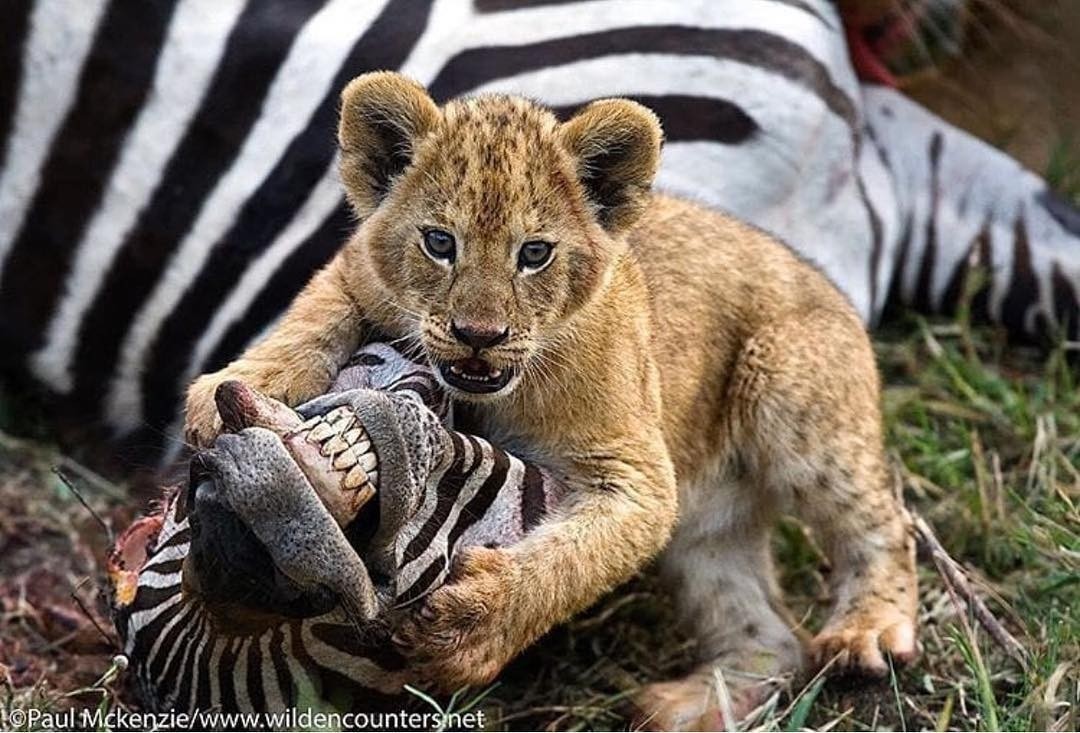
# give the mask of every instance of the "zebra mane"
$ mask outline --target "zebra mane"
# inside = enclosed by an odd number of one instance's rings
[[[247,419],[248,426],[220,437],[212,448],[194,457],[188,485],[169,493],[159,514],[139,520],[118,539],[109,562],[115,621],[144,701],[154,709],[277,712],[299,706],[367,711],[388,706],[410,676],[405,661],[389,641],[394,615],[444,582],[454,555],[462,547],[511,545],[542,520],[562,492],[546,472],[476,438],[446,428],[447,400],[428,368],[414,363],[387,346],[375,344],[358,352],[328,394],[301,407],[293,423],[286,408],[252,408],[246,418],[222,411],[227,423]]]

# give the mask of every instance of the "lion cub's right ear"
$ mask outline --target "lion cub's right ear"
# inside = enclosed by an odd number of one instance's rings
[[[340,171],[347,197],[360,218],[370,215],[387,194],[395,179],[411,162],[418,141],[437,126],[441,117],[439,108],[419,83],[394,72],[374,72],[355,77],[342,92],[338,139],[341,152]]]

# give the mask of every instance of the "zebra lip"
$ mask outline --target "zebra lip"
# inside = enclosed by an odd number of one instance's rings
[[[507,386],[515,373],[510,367],[496,368],[484,359],[477,357],[470,357],[449,362],[443,362],[438,365],[440,376],[450,386],[464,392],[485,394],[497,392]]]
[[[112,601],[116,607],[121,608],[131,604],[134,600],[138,587],[139,575],[149,556],[150,548],[156,541],[162,529],[164,520],[163,515],[154,515],[139,519],[120,535],[106,561],[106,569],[112,591]]]

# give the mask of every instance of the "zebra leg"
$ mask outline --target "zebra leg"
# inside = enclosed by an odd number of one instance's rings
[[[775,583],[769,545],[771,514],[761,512],[754,483],[731,476],[682,492],[688,498],[682,512],[684,518],[660,561],[665,580],[673,586],[682,623],[697,641],[699,665],[684,678],[648,685],[634,700],[645,726],[659,730],[732,730],[737,723],[803,668],[803,643],[792,630],[794,623],[783,605]]]
[[[740,405],[734,418],[737,434],[742,433],[748,470],[761,485],[760,500],[793,512],[810,526],[832,561],[833,609],[825,627],[812,643],[811,653],[819,666],[835,658],[833,671],[881,676],[889,670],[883,652],[902,662],[912,659],[916,652],[915,629],[917,585],[912,527],[909,515],[892,489],[883,451],[877,375],[874,369],[836,370],[837,364],[874,363],[870,343],[853,317],[845,324],[833,315],[813,311],[789,316],[750,338],[732,376],[732,403]]]
[[[1045,181],[999,150],[950,125],[894,90],[872,86],[863,86],[866,145],[859,163],[865,181],[886,180],[888,189],[873,191],[882,221],[887,251],[895,252],[889,281],[880,282],[879,292],[924,312],[952,312],[963,294],[965,277],[972,268],[984,269],[990,278],[972,304],[974,317],[1004,324],[1012,337],[1076,338],[1080,331],[1080,212],[1049,189]]]

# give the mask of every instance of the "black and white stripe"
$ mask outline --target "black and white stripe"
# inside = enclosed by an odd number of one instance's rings
[[[836,7],[827,0],[564,0],[523,4],[491,0],[173,0],[131,5],[120,0],[14,2],[5,10],[0,67],[0,163],[0,340],[5,368],[27,370],[46,386],[127,433],[144,427],[155,436],[175,418],[183,386],[196,374],[221,366],[270,323],[315,270],[330,258],[352,226],[336,179],[333,136],[338,91],[350,77],[372,69],[397,68],[428,85],[437,98],[494,90],[530,95],[566,113],[596,96],[629,95],[658,110],[668,134],[659,187],[716,206],[774,232],[826,271],[869,322],[880,314],[890,293],[927,309],[947,309],[957,290],[951,284],[981,231],[995,272],[987,296],[987,315],[1021,333],[1034,333],[1042,323],[1069,321],[1075,333],[1080,250],[1075,210],[1052,198],[1040,181],[995,152],[887,90],[860,85],[852,71]]]
[[[161,527],[138,572],[137,590],[131,602],[115,604],[113,617],[145,702],[156,710],[266,712],[349,699],[357,711],[382,708],[410,677],[405,661],[396,651],[381,623],[360,629],[341,608],[303,618],[274,616],[271,608],[248,613],[232,605],[224,616],[217,605],[184,585],[182,573],[193,541],[189,492],[172,494],[159,517]],[[427,474],[406,466],[398,467],[422,482],[419,506],[392,539],[394,571],[390,580],[391,607],[402,608],[421,598],[444,582],[453,556],[462,547],[513,543],[539,524],[559,499],[563,490],[543,469],[525,462],[479,438],[448,430],[449,454],[439,457],[443,469]],[[388,347],[376,344],[364,348],[339,380],[336,389],[375,388],[420,401],[436,414],[431,424],[439,425],[449,405],[430,370],[407,361]],[[404,430],[403,439],[414,442],[417,455],[432,437],[420,429]],[[123,536],[117,550],[122,555],[129,537]]]
[[[133,602],[114,614],[140,695],[153,710],[249,712],[281,711],[297,706],[301,701],[310,706],[344,692],[354,697],[357,709],[375,709],[390,696],[399,693],[406,678],[403,660],[385,637],[362,637],[339,610],[314,618],[290,619],[238,630],[216,618],[197,597],[187,594],[182,587],[181,563],[190,548],[190,527],[175,499],[165,507],[165,522],[157,541],[158,546],[139,576],[139,589]],[[161,560],[163,555],[177,560]]]
[[[1014,333],[1079,338],[1077,302],[1080,284],[1080,217],[1075,209],[1047,189],[1046,183],[1005,155],[947,125],[897,93],[882,89],[867,90],[864,107],[874,163],[887,169],[896,200],[891,225],[898,233],[898,265],[891,278],[892,297],[927,312],[949,311],[957,305],[967,276],[975,267],[984,271],[989,281],[971,304],[976,318],[1004,323]]]

